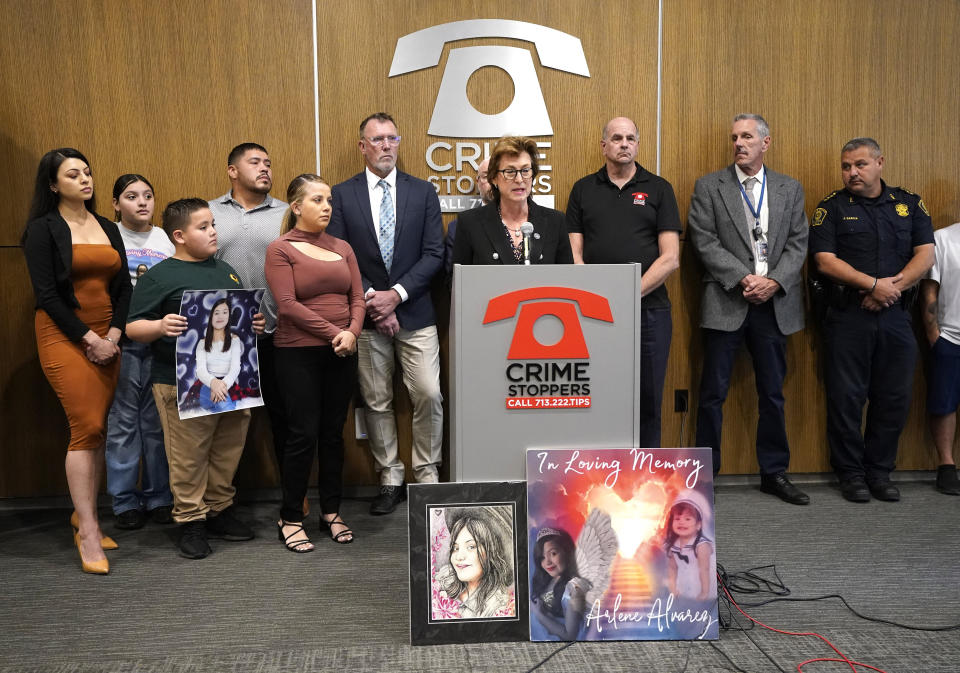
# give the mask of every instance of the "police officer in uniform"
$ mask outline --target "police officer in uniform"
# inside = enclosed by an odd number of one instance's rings
[[[899,438],[908,414],[917,349],[909,313],[917,284],[934,262],[934,239],[931,219],[920,197],[900,187],[888,187],[881,177],[885,160],[875,139],[855,138],[841,148],[841,169],[844,188],[827,196],[815,210],[808,244],[818,274],[824,278],[828,304],[823,323],[825,351],[825,380],[827,399],[827,435],[832,465],[839,478],[843,496],[851,502],[868,502],[871,496],[886,501],[899,501],[899,491],[889,480],[894,468]],[[861,432],[862,408],[869,401],[865,431]]]

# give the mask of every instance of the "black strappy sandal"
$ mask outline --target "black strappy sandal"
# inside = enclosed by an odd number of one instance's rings
[[[332,520],[328,521],[321,514],[321,522],[326,525],[332,539],[339,544],[349,544],[353,542],[354,536],[353,532],[338,513]],[[345,530],[333,535],[332,526],[338,524],[345,527]],[[342,537],[350,535],[350,539],[342,539]]]
[[[315,547],[309,539],[299,540],[294,541],[290,539],[299,533],[304,531],[303,523],[291,523],[282,520],[278,522],[278,539],[284,544],[287,549],[295,553],[308,553],[314,551]],[[283,529],[285,527],[295,527],[294,531],[288,535],[284,536]]]

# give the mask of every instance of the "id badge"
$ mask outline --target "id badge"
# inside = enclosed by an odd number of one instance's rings
[[[756,251],[757,261],[761,263],[766,263],[768,259],[768,243],[766,239],[762,239],[764,240],[757,241],[755,245]]]

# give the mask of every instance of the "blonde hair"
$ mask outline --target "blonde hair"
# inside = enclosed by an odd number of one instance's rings
[[[313,184],[324,184],[330,186],[323,178],[316,174],[310,173],[305,173],[299,175],[292,180],[287,188],[286,199],[288,204],[288,209],[284,217],[280,233],[282,235],[296,227],[297,217],[293,211],[292,206],[296,203],[302,201],[306,193],[308,185]]]

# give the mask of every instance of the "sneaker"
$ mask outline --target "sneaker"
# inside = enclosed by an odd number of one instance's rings
[[[223,539],[227,541],[244,541],[254,539],[254,532],[250,527],[236,518],[233,513],[233,505],[214,516],[212,512],[208,515],[206,523],[207,534],[213,538]]]
[[[946,464],[938,466],[936,481],[936,489],[942,493],[950,495],[960,495],[960,479],[955,465],[950,465]]]
[[[202,520],[196,520],[181,524],[181,536],[179,544],[179,552],[182,557],[190,559],[202,559],[209,555],[212,551],[207,541],[206,523]]]
[[[141,528],[145,523],[146,519],[143,513],[138,509],[132,509],[121,512],[116,516],[115,527],[124,530],[132,530]]]
[[[158,524],[169,524],[173,522],[172,515],[172,505],[168,505],[164,506],[160,506],[148,511],[147,515],[152,522]]]

